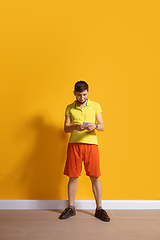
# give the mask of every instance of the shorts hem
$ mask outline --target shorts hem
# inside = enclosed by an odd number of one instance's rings
[[[74,177],[75,178],[81,176],[81,174],[77,176],[74,176],[69,174],[63,173],[65,175],[69,177]]]
[[[93,177],[97,177],[97,178],[101,176],[101,174],[96,176],[94,174],[94,176],[90,174],[86,174],[86,176]]]

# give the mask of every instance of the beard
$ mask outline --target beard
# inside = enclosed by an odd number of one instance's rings
[[[76,101],[80,104],[83,104],[88,100],[86,99],[85,101],[81,102],[78,100]]]

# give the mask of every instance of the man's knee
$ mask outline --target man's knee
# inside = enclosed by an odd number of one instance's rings
[[[90,177],[91,181],[94,183],[98,182],[99,181],[99,177]]]
[[[70,177],[69,180],[69,182],[76,182],[78,179],[78,177]]]

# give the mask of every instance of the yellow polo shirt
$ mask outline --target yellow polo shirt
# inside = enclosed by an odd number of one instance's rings
[[[96,123],[96,116],[97,114],[102,112],[101,106],[99,104],[88,99],[88,100],[85,106],[82,107],[82,109],[77,106],[75,101],[71,104],[67,106],[65,113],[65,115],[70,116],[72,121],[71,123],[72,125],[80,123],[81,125],[85,121],[93,123]],[[91,131],[86,130],[82,131],[80,131],[74,130],[71,134],[70,138],[69,143],[81,143],[94,144],[98,145],[98,142],[95,130]]]

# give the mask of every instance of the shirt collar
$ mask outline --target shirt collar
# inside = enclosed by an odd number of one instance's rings
[[[90,106],[90,103],[91,105],[89,98],[86,104],[86,105],[83,106]],[[76,102],[75,100],[75,109],[77,107]]]

